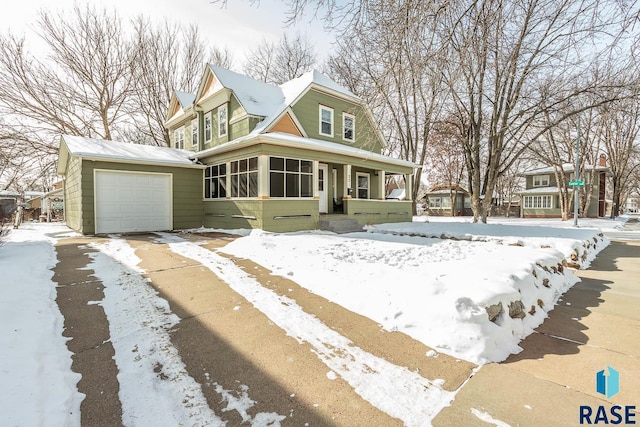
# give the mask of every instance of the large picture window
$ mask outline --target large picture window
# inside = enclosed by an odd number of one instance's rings
[[[258,158],[256,157],[246,159],[238,160],[230,162],[231,197],[240,197],[238,198],[254,197],[258,197]]]
[[[524,207],[531,209],[549,209],[553,208],[553,196],[549,195],[539,195],[535,196],[524,196]]]
[[[270,190],[270,197],[289,197],[293,198],[308,197],[313,197],[313,161],[278,157],[270,157],[269,164]]]
[[[363,173],[357,173],[357,195],[358,199],[369,199],[369,174]]]
[[[227,170],[225,162],[221,164],[208,166],[205,170],[204,195],[204,199],[213,199],[226,198],[227,194],[227,179],[226,174]]]
[[[319,132],[322,135],[326,136],[333,137],[333,113],[334,113],[333,109],[321,105],[319,108],[319,119],[320,123]]]

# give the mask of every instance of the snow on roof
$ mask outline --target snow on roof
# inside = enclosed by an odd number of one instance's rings
[[[555,168],[552,166],[550,167],[545,167],[524,172],[523,175],[527,176],[531,175],[535,175],[548,173],[551,174],[555,172]],[[564,172],[574,172],[574,165],[569,163],[565,163],[561,166]],[[595,169],[596,170],[604,171],[610,169],[606,166],[596,166]],[[583,170],[592,170],[594,166],[590,165],[583,165]]]
[[[312,85],[327,89],[353,99],[357,102],[361,102],[361,99],[347,89],[335,82],[325,75],[315,70],[306,73],[279,86],[272,85],[209,63],[210,68],[223,86],[232,90],[238,100],[248,114],[265,117],[252,131],[251,134],[258,134],[265,130],[275,120]]]
[[[537,187],[529,189],[518,192],[518,194],[549,194],[551,193],[556,194],[560,193],[558,187]]]
[[[391,191],[386,197],[386,199],[391,199],[404,200],[406,199],[405,190],[404,188],[396,188]]]
[[[248,114],[266,117],[272,114],[275,109],[283,104],[284,97],[280,88],[238,73],[226,69],[209,63],[210,68],[222,85],[227,88],[232,90],[238,100]]]
[[[194,102],[196,97],[194,94],[189,93],[181,91],[175,90],[175,93],[178,100],[181,105],[182,109],[185,109],[193,105]]]
[[[12,197],[10,198],[19,197],[20,195],[20,193],[14,191],[8,190],[0,190],[0,197]]]
[[[182,165],[192,165],[193,163],[189,158],[193,152],[165,147],[154,146],[121,142],[116,141],[96,139],[67,135],[63,135],[62,140],[66,145],[71,155],[81,156],[100,159],[104,159],[123,160]]]
[[[289,134],[276,132],[257,135],[251,134],[221,145],[196,153],[192,153],[191,159],[201,158],[233,150],[254,144],[258,142],[262,142],[299,148],[348,156],[366,160],[377,161],[391,165],[406,167],[417,168],[421,166],[408,161],[390,157],[365,150],[337,143],[310,138],[301,137]]]

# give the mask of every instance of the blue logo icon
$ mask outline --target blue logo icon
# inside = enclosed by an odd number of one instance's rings
[[[608,373],[606,375],[604,370],[597,372],[596,377],[596,390],[598,393],[606,396],[606,398],[610,398],[618,393],[620,388],[619,385],[619,372],[610,366],[607,366]]]

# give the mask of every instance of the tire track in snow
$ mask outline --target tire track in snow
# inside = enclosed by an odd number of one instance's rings
[[[112,237],[106,244],[91,243],[91,246],[101,252],[89,254],[94,261],[88,266],[104,284],[104,300],[100,302],[107,316],[112,344],[115,350],[114,358],[119,370],[118,377],[123,414],[123,424],[131,426],[138,425],[169,426],[183,425],[194,426],[223,426],[227,424],[211,410],[199,384],[188,373],[177,350],[170,340],[169,329],[181,320],[171,312],[168,302],[159,296],[142,275],[145,271],[137,267],[140,261],[132,247],[124,240]],[[269,413],[259,413],[252,419],[245,413],[255,402],[246,396],[233,404],[228,398],[229,392],[223,389],[217,392],[229,401],[228,410],[236,410],[242,415],[243,421],[255,426],[277,425],[285,416]]]
[[[436,382],[432,382],[406,368],[395,365],[357,347],[348,339],[331,329],[314,316],[303,311],[296,301],[267,289],[228,259],[198,245],[176,236],[165,233],[156,233],[162,237],[157,241],[167,243],[172,251],[180,255],[197,261],[211,270],[234,290],[245,298],[272,321],[300,343],[305,342],[311,345],[315,354],[333,371],[341,377],[364,399],[379,409],[411,426],[430,425],[433,418],[454,399],[455,393],[443,390]]]

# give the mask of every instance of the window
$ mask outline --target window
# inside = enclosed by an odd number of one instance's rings
[[[230,162],[231,197],[238,197],[242,198],[258,196],[258,158],[256,157],[245,159]]]
[[[205,143],[209,143],[211,141],[212,137],[212,129],[211,112],[209,112],[205,114],[204,119],[204,133]]]
[[[218,108],[218,136],[223,137],[227,135],[228,129],[227,112],[228,112],[226,103]]]
[[[363,173],[357,173],[357,195],[358,199],[369,199],[369,174]]]
[[[196,118],[193,122],[192,120],[191,129],[192,133],[191,137],[192,147],[197,147],[199,143],[199,132],[197,119]]]
[[[227,194],[227,189],[226,164],[224,163],[209,166],[205,169],[204,196],[205,199],[215,199],[226,198]]]
[[[355,117],[351,114],[347,113],[343,113],[343,140],[354,142],[355,140]]]
[[[549,209],[553,208],[553,196],[549,195],[541,195],[537,196],[524,196],[524,207],[532,209]]]
[[[442,199],[442,207],[445,208],[450,208],[451,206],[451,198],[448,196],[443,196]]]
[[[175,130],[174,133],[174,142],[175,148],[180,149],[184,149],[185,137],[185,133],[184,126],[180,128]]]
[[[308,197],[313,197],[313,161],[278,157],[270,157],[269,162],[270,190],[270,197],[289,197],[293,198]]]
[[[319,114],[320,118],[320,125],[319,132],[321,135],[333,137],[333,109],[321,105]]]
[[[442,198],[440,197],[431,197],[431,196],[428,198],[429,202],[429,207],[432,208],[441,208],[442,200]]]
[[[549,175],[541,175],[537,176],[533,176],[533,186],[536,187],[545,187],[549,186]]]

